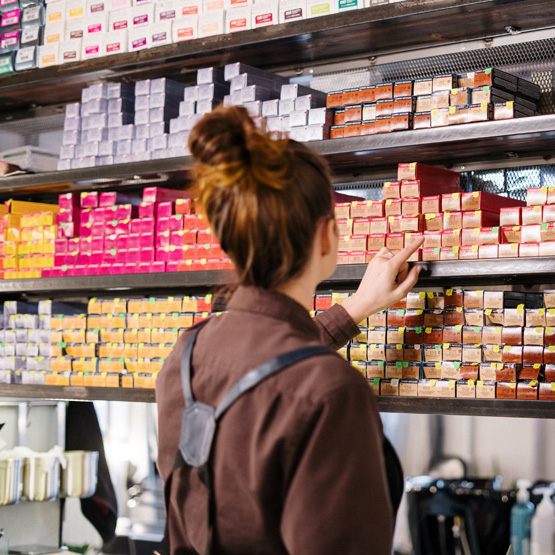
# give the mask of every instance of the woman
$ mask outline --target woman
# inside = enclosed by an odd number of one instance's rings
[[[206,426],[186,422],[179,443],[188,377],[181,377],[181,364],[192,376],[188,404],[198,401],[209,413],[248,371],[279,355],[304,347],[326,346],[337,349],[358,333],[357,322],[403,298],[416,282],[419,268],[408,271],[407,259],[420,244],[394,255],[385,249],[371,262],[356,294],[311,320],[309,310],[317,285],[335,270],[338,244],[331,179],[325,161],[303,144],[288,140],[274,140],[257,128],[244,109],[236,106],[206,115],[192,131],[188,145],[196,160],[195,177],[200,205],[222,247],[237,267],[239,286],[228,305],[228,311],[182,334],[157,379],[157,398],[159,414],[159,468],[166,485],[170,553],[343,555],[368,553],[390,555],[392,544],[393,514],[384,466],[382,425],[367,381],[342,358],[329,350],[295,363],[265,379],[240,396],[218,421],[212,445],[207,441],[208,464],[191,466],[195,454],[187,460],[186,435]]]

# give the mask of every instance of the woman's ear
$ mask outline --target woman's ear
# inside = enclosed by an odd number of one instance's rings
[[[328,256],[333,249],[334,251],[334,246],[337,240],[337,227],[336,223],[335,218],[332,218],[323,222],[322,223],[320,232],[321,236],[321,251],[322,256]]]

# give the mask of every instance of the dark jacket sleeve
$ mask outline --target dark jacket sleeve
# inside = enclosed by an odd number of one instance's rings
[[[390,555],[392,551],[393,519],[385,471],[381,426],[375,403],[366,384],[350,384],[330,393],[302,424],[304,436],[298,444],[299,454],[292,479],[287,490],[281,521],[281,532],[286,551],[292,555],[358,555],[365,553],[376,555]]]
[[[341,348],[349,341],[358,334],[359,328],[346,311],[341,305],[337,304],[327,310],[315,316],[313,320],[319,329],[321,342],[325,345],[336,350]]]

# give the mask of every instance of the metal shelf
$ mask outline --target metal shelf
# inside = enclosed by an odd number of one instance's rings
[[[481,416],[542,418],[555,418],[555,402],[543,401],[451,399],[418,398],[409,397],[377,397],[379,412],[423,414],[439,414]],[[131,402],[155,402],[155,389],[140,389],[64,386],[50,386],[11,384],[0,384],[0,397],[4,398],[8,397],[19,398],[87,401],[101,400]]]
[[[360,170],[395,170],[399,160],[417,160],[421,162],[447,165],[462,162],[490,161],[542,156],[549,157],[555,154],[555,114],[509,120],[484,122],[455,126],[313,142],[307,144],[316,151],[327,158],[336,173]],[[139,187],[147,183],[182,186],[193,163],[192,156],[88,168],[0,178],[0,199],[12,196],[27,196],[31,193],[38,194],[57,193],[86,190],[92,188]]]
[[[205,38],[134,52],[13,74],[0,79],[1,109],[33,105],[40,99],[40,104],[53,104],[78,100],[82,88],[99,80],[130,81],[144,78],[169,77],[182,80],[193,77],[192,72],[199,68],[239,61],[267,69],[294,68],[337,60],[342,60],[476,39],[507,35],[507,27],[528,31],[553,27],[555,16],[555,4],[550,0],[409,0],[402,2],[231,34]]]

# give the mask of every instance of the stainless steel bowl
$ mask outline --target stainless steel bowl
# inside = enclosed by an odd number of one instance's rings
[[[20,499],[21,491],[21,479],[22,459],[13,458],[0,460],[0,505],[8,505],[18,503]]]
[[[95,451],[64,451],[67,463],[67,468],[62,468],[61,479],[61,495],[65,497],[90,497],[95,493],[96,489],[98,473],[98,459],[99,453]]]
[[[23,464],[23,497],[30,501],[52,501],[57,498],[60,484],[60,464],[58,460],[47,462],[44,457],[38,456],[35,457],[25,458]]]

